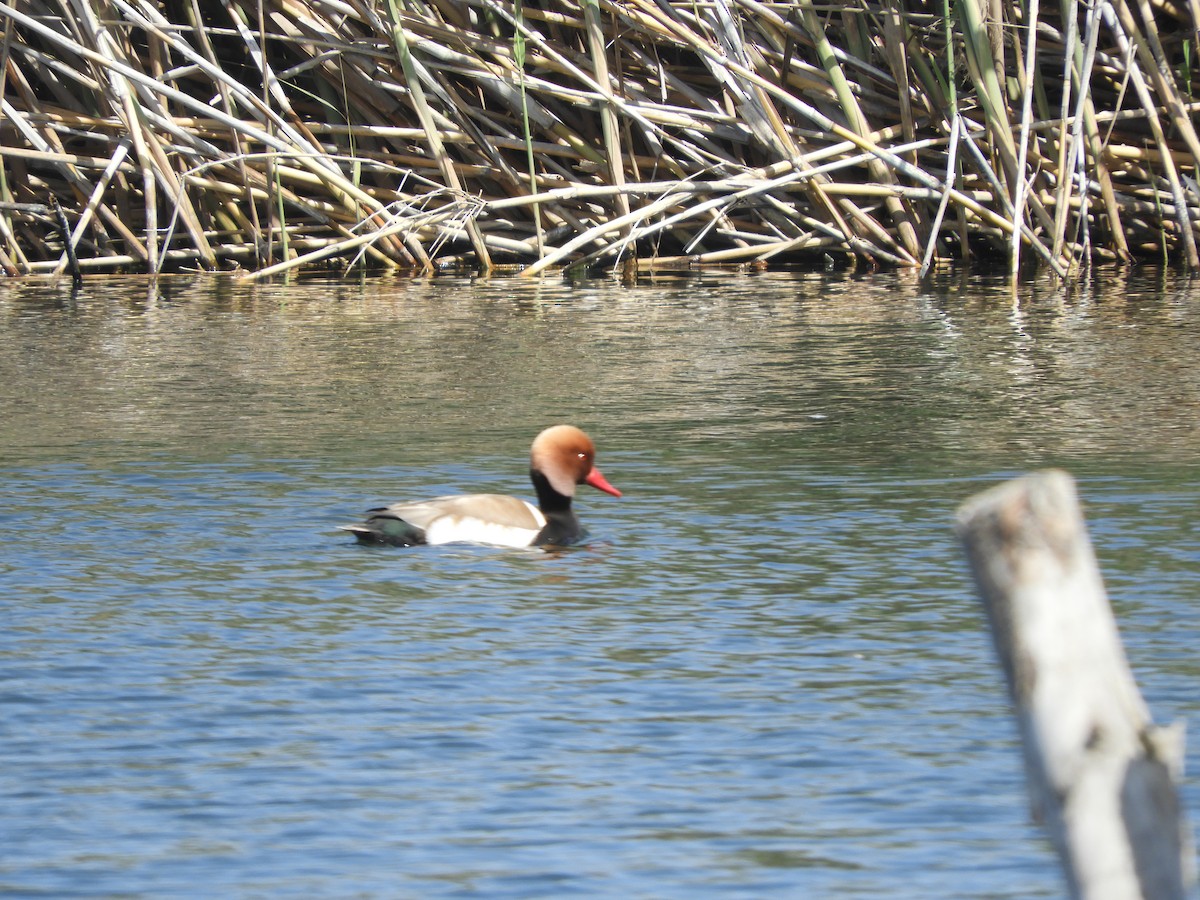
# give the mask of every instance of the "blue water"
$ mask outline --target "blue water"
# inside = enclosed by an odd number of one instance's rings
[[[1190,421],[1200,297],[1151,283],[1112,319],[1102,297],[1029,299],[1017,323],[994,285],[919,287],[774,276],[685,283],[634,288],[443,282],[212,289],[197,278],[147,306],[145,284],[104,281],[79,298],[0,285],[0,454],[0,610],[0,894],[16,897],[1060,897],[1064,889],[1053,853],[1028,815],[1019,744],[988,634],[951,529],[955,506],[972,493],[1026,467],[1061,463],[1075,471],[1131,662],[1157,722],[1195,718],[1198,677],[1196,434]],[[594,537],[587,547],[557,555],[476,547],[362,548],[334,528],[380,502],[460,489],[528,492],[524,454],[540,425],[568,418],[594,434],[605,474],[626,496],[581,493],[578,508]],[[1183,795],[1193,817],[1200,797],[1189,781]]]

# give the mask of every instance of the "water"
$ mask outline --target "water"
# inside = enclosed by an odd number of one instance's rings
[[[451,279],[245,285],[224,279],[90,280],[78,294],[41,282],[0,283],[0,609],[0,895],[98,897],[1057,897],[1064,893],[1055,858],[1029,818],[1016,736],[986,629],[949,524],[959,501],[1016,471],[1059,464],[1075,473],[1133,667],[1157,721],[1192,720],[1188,768],[1195,773],[1199,619],[1196,604],[1200,292],[1182,277],[1113,273],[1070,295],[1041,282],[1025,286],[1018,306],[988,278],[719,273],[665,277],[639,285]],[[377,503],[462,489],[529,493],[524,461],[532,435],[556,420],[586,427],[622,500],[584,489],[578,507],[594,538],[586,548],[556,555],[475,547],[363,548],[333,529]],[[1190,781],[1184,795],[1194,820],[1200,797]]]

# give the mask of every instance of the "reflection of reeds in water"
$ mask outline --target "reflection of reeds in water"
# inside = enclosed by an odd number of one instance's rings
[[[802,0],[222,0],[0,1],[4,95],[0,134],[0,264],[12,274],[61,270],[69,264],[52,203],[62,204],[80,267],[98,270],[237,267],[262,273],[331,261],[416,271],[453,263],[486,269],[511,262],[528,274],[563,265],[776,262],[845,254],[882,264],[919,266],[978,253],[1041,261],[1066,274],[1085,260],[1156,253],[1200,266],[1195,239],[1200,151],[1190,96],[1197,4],[1178,0],[1102,0],[1053,6],[956,0],[946,8],[913,0],[818,6]]]

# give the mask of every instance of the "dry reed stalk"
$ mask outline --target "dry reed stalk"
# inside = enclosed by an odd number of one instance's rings
[[[598,100],[603,143],[605,150],[608,176],[611,183],[618,188],[625,182],[619,123],[612,99],[611,80],[607,60],[607,52],[597,0],[582,0],[584,15],[584,27],[587,38],[588,49],[599,92]],[[617,193],[618,205],[618,216],[627,216],[630,212],[625,193]]]
[[[1200,139],[1193,124],[1188,47],[1200,25],[1200,0],[1096,0],[1081,20],[1081,7],[961,0],[948,21],[926,4],[873,0],[842,8],[761,0],[523,0],[519,11],[511,0],[192,0],[162,7],[151,0],[0,0],[0,267],[12,274],[65,271],[72,248],[83,271],[242,268],[268,275],[305,266],[383,266],[415,271],[451,264],[481,269],[516,262],[530,276],[563,265],[655,265],[646,254],[697,264],[823,262],[829,252],[928,271],[941,257],[1006,256],[1015,273],[1026,248],[1063,276],[1089,262],[1166,248],[1197,268],[1196,208],[1188,186],[1200,179]],[[69,248],[46,213],[55,200],[69,218]]]
[[[1170,195],[1174,203],[1177,224],[1189,267],[1194,268],[1200,267],[1200,261],[1184,189],[1166,141],[1166,137],[1154,99],[1133,53],[1143,56],[1144,43],[1136,30],[1136,25],[1126,4],[1121,0],[1117,0],[1116,15],[1112,6],[1106,5],[1102,7],[1103,14],[1127,60],[1127,73],[1145,112],[1155,142],[1162,153],[1165,176],[1170,186]]]

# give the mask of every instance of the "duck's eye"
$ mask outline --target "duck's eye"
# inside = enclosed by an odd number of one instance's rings
[[[583,452],[579,452],[578,454],[577,452],[577,458],[581,460],[585,460],[587,458],[587,454]]]

